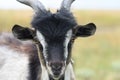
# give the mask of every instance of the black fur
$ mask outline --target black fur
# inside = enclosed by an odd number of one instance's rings
[[[31,56],[30,55],[29,62],[31,62],[29,63],[29,73],[31,74],[29,75],[28,80],[40,80],[36,78],[38,77],[38,75],[41,75],[39,73],[41,73],[41,66],[40,66],[40,62],[39,61],[38,55],[36,51],[37,51],[36,49],[37,49],[34,45],[33,49],[35,52],[33,54],[31,54]],[[35,53],[36,53],[36,54]]]
[[[55,14],[49,13],[49,15],[43,16],[42,16],[38,14],[36,14],[36,15],[33,19],[32,24],[31,22],[32,25],[35,29],[40,31],[45,37],[50,39],[51,38],[57,37],[64,36],[66,32],[70,29],[74,28],[77,24],[72,14],[72,13],[69,12],[64,10],[64,11],[61,10],[56,13]]]
[[[79,25],[76,35],[76,37],[86,37],[90,36],[94,34],[96,30],[96,27],[94,23],[90,23],[86,25],[81,26],[83,25]]]
[[[28,28],[21,27],[20,25],[14,25],[14,28],[13,26],[12,31],[15,37],[17,37],[17,38],[22,40],[23,39],[24,40],[33,39],[34,36],[32,35],[34,34],[33,30],[32,30]]]

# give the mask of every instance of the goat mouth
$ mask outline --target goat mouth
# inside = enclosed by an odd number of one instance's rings
[[[55,79],[59,79],[61,77],[61,73],[57,72],[53,72],[52,78],[53,77]]]
[[[52,78],[56,80],[63,78],[62,77],[62,75],[51,75]]]
[[[49,73],[49,76],[53,79],[58,80],[62,77],[63,73],[62,75],[61,71],[51,71],[51,73]]]

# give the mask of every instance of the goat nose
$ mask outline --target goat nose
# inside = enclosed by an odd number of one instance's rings
[[[61,70],[63,65],[63,63],[57,62],[51,62],[50,65],[53,70],[58,71],[56,70]]]
[[[58,64],[56,65],[53,64],[51,67],[53,68],[51,69],[57,70],[61,70],[62,66]]]
[[[52,71],[54,75],[55,77],[56,75],[56,77],[60,75],[62,68],[64,64],[59,62],[51,62],[50,65]]]

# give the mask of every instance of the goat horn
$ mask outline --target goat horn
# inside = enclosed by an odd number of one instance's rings
[[[64,9],[65,9],[69,11],[71,6],[71,4],[76,0],[63,0],[62,4],[61,5],[61,10]]]
[[[32,7],[35,12],[46,12],[46,10],[43,4],[38,0],[16,0],[19,2],[29,6]]]

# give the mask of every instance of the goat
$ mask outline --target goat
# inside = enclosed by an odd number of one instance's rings
[[[22,49],[19,48],[16,50],[20,52],[18,53],[26,53],[31,55],[27,56],[29,58],[24,58],[26,59],[26,63],[25,63],[27,67],[25,67],[27,71],[26,74],[28,73],[28,75],[24,75],[24,77],[27,77],[22,79],[24,80],[75,80],[75,79],[72,61],[71,59],[72,53],[71,55],[72,46],[76,38],[81,37],[86,37],[90,36],[94,34],[96,30],[96,27],[94,23],[90,23],[85,25],[78,25],[73,15],[70,10],[71,4],[72,4],[74,0],[63,0],[63,1],[59,10],[58,9],[56,13],[53,13],[49,11],[47,11],[41,2],[37,0],[16,0],[19,1],[19,2],[29,6],[32,7],[35,12],[34,16],[31,23],[32,27],[33,28],[29,28],[23,27],[19,25],[14,25],[12,29],[12,32],[14,36],[18,39],[23,41],[30,40],[31,40],[31,43],[26,42],[28,46],[24,46],[23,42],[16,40],[17,43],[19,43],[20,46],[26,47],[28,48],[24,51],[22,51],[23,47]],[[18,44],[14,44],[17,45],[19,45]],[[11,38],[14,39],[16,38]],[[13,80],[15,79],[10,79]],[[35,46],[36,44],[36,48]]]

